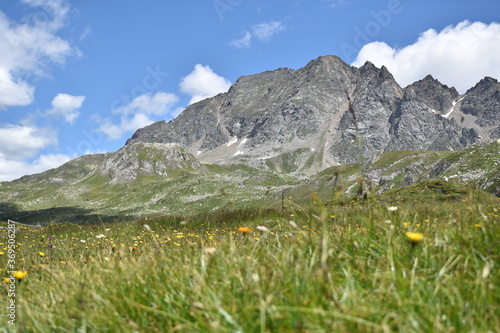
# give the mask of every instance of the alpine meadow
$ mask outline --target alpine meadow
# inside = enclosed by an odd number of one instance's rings
[[[356,0],[273,1],[210,1],[200,4],[162,2],[85,4],[68,0],[18,0],[7,3],[0,0],[0,277],[0,332],[61,332],[305,332],[500,332],[500,122],[499,3],[487,0],[482,8],[460,1],[442,1],[457,8],[453,12],[442,4],[401,0],[376,0],[368,5]]]

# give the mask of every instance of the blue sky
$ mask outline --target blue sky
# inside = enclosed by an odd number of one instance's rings
[[[133,1],[129,0],[0,0],[0,180],[10,180],[58,166],[71,159],[84,154],[117,151],[136,129],[158,120],[170,120],[191,103],[224,91],[241,76],[284,67],[298,69],[321,55],[337,55],[350,64],[358,66],[369,60],[379,66],[386,65],[403,87],[430,74],[449,86],[455,86],[462,94],[486,75],[500,80],[500,3],[496,0],[463,1],[459,0],[206,0],[167,1],[163,0]]]

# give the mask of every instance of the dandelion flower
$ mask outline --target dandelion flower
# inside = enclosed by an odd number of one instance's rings
[[[409,222],[403,222],[403,226],[406,227],[410,226],[409,225]]]
[[[252,230],[250,228],[246,227],[239,227],[237,230],[237,232],[246,233],[252,233]]]
[[[7,284],[11,283],[10,282],[10,278],[4,278],[4,282]]]
[[[45,253],[41,252],[38,252],[38,255],[42,256],[41,257],[45,256]]]
[[[406,235],[412,243],[412,244],[416,244],[422,240],[423,238],[423,234],[414,232],[406,232]]]
[[[20,281],[21,280],[27,275],[27,272],[25,271],[16,271],[11,274],[16,278],[16,279]]]

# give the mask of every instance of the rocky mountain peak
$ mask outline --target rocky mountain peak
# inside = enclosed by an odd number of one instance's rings
[[[430,108],[432,112],[443,115],[447,114],[457,102],[459,97],[459,94],[455,88],[443,84],[428,74],[426,77],[410,85],[405,88],[406,98],[416,100]]]
[[[363,156],[367,158],[380,153],[397,150],[440,150],[459,149],[484,138],[500,135],[499,123],[500,91],[497,80],[486,78],[464,95],[460,96],[455,88],[444,85],[430,75],[402,89],[386,67],[378,68],[372,63],[367,62],[359,68],[349,66],[336,56],[323,56],[311,61],[305,67],[295,70],[284,68],[239,78],[227,92],[191,105],[174,120],[167,123],[159,122],[137,131],[128,142],[176,143],[184,147],[200,161],[208,163],[241,163],[256,167],[283,170],[284,163],[287,171],[314,173],[329,166],[357,161]],[[460,121],[463,114],[468,121]],[[355,113],[350,112],[349,102]]]
[[[495,79],[490,77],[486,77],[481,80],[472,88],[467,91],[461,103],[461,110],[463,113],[466,120],[474,126],[481,128],[481,133],[484,139],[500,137],[500,83]]]
[[[498,88],[500,84],[495,78],[489,77],[487,76],[479,81],[476,85],[467,91],[467,93],[473,93],[475,92],[480,93],[484,93],[485,91],[492,90],[498,90]]]

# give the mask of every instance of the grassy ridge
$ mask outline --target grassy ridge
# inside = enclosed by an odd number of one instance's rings
[[[326,200],[331,200],[333,187],[342,187],[344,192],[356,193],[359,188],[359,178],[367,178],[366,183],[370,183],[371,191],[378,194],[428,180],[445,179],[473,184],[498,196],[500,192],[500,167],[498,159],[500,152],[500,144],[494,141],[475,145],[457,152],[408,151],[383,153],[365,164],[357,163],[331,167],[311,176],[287,173],[323,155],[319,152],[312,153],[306,149],[284,154],[267,161],[268,170],[254,168],[243,165],[207,165],[172,169],[167,176],[153,173],[148,166],[130,171],[138,174],[134,181],[117,181],[110,174],[94,171],[113,155],[93,155],[81,157],[61,167],[38,175],[28,176],[12,182],[0,182],[0,220],[11,219],[31,224],[46,224],[50,221],[62,222],[95,223],[100,218],[108,221],[119,220],[123,217],[132,218],[163,215],[169,212],[180,214],[204,213],[219,209],[242,209],[250,207],[280,207],[283,194],[297,202],[308,205],[310,191],[317,193]],[[161,152],[146,148],[137,152],[138,166],[147,161],[157,161]]]
[[[175,331],[194,332],[390,332],[470,332],[500,331],[500,277],[498,269],[500,265],[500,205],[498,199],[470,198],[466,200],[400,204],[396,209],[377,202],[355,203],[345,206],[300,208],[291,204],[286,212],[267,210],[228,210],[188,217],[151,218],[116,224],[85,225],[55,224],[41,228],[22,228],[17,235],[17,265],[29,272],[18,286],[18,309],[17,330],[29,332],[132,332],[136,331],[165,332]],[[425,237],[413,246],[406,235],[408,231],[421,233]],[[237,232],[239,226],[252,228],[252,233]],[[8,304],[4,291],[0,298],[0,304]],[[6,256],[1,254],[0,262],[4,268]],[[2,321],[1,326],[9,331],[9,325]],[[267,227],[267,231],[258,230],[256,226]]]

